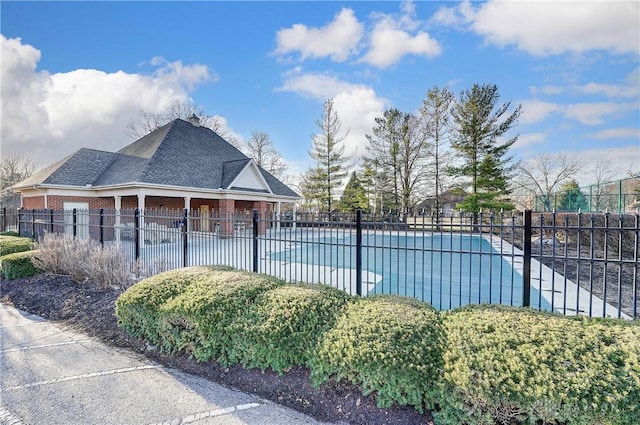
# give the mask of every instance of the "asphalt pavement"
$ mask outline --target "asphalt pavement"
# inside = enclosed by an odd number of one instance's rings
[[[259,397],[224,387],[203,378],[163,367],[136,353],[107,346],[99,341],[55,323],[0,303],[0,425],[89,425],[214,424],[237,425],[318,425],[322,423],[302,414]]]

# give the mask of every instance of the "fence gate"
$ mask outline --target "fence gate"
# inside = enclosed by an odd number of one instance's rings
[[[72,235],[76,237],[80,239],[89,239],[89,204],[81,202],[64,202],[64,212],[65,234]],[[75,223],[76,234],[74,235],[74,225]]]

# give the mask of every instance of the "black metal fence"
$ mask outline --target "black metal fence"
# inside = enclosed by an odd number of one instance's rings
[[[526,213],[520,214],[458,214],[453,216],[421,215],[408,217],[324,214],[305,214],[259,217],[257,212],[224,216],[187,210],[87,210],[23,210],[18,211],[19,234],[39,239],[45,232],[66,233],[78,238],[93,238],[103,244],[117,244],[130,258],[133,272],[139,275],[151,275],[165,270],[194,265],[223,264],[246,270],[277,276],[289,281],[327,284],[360,295],[383,293],[415,297],[443,310],[471,303],[494,303],[530,306],[537,309],[602,317],[639,318],[640,236],[640,215]]]

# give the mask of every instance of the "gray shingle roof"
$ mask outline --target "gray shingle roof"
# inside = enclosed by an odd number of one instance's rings
[[[226,188],[251,160],[209,128],[196,126],[180,119],[176,119],[114,153],[84,148],[15,186],[17,187],[38,184],[81,186],[91,185],[95,187],[137,183],[145,183],[188,188],[211,189]],[[299,197],[295,192],[264,170],[260,169],[272,192],[277,195]]]

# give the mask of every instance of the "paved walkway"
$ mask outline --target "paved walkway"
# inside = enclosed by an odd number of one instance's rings
[[[202,378],[162,367],[135,353],[107,346],[96,340],[36,316],[25,313],[0,303],[0,425],[56,425],[124,424],[132,425],[161,424],[201,424],[320,425],[314,419],[261,398],[226,388]]]

